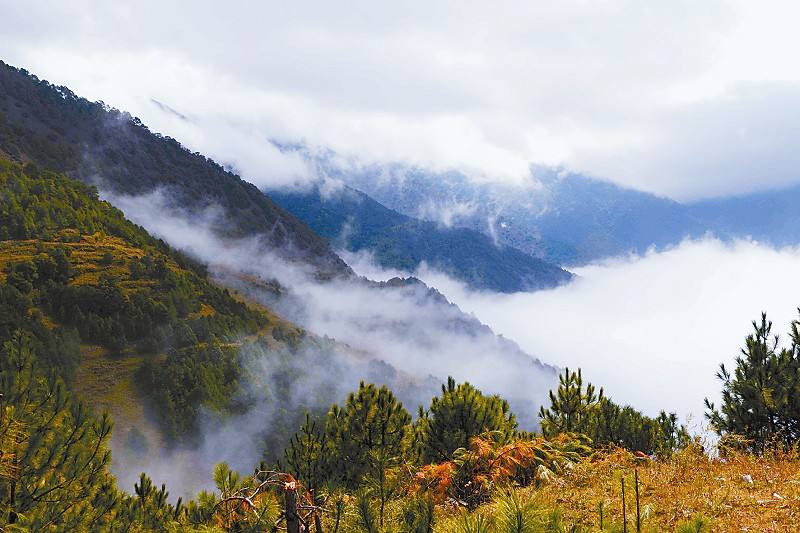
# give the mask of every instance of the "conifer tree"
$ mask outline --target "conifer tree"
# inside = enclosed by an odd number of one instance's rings
[[[770,444],[779,443],[790,446],[800,440],[800,333],[798,320],[792,323],[790,336],[791,342],[790,347],[779,349],[779,337],[772,335],[772,322],[762,313],[760,322],[753,321],[753,333],[747,336],[740,356],[736,358],[736,368],[732,375],[722,364],[716,376],[723,382],[722,401],[719,410],[706,398],[707,417],[717,432],[722,436],[739,435],[748,439],[753,450],[758,451]]]
[[[2,451],[13,456],[11,474],[0,480],[0,525],[13,524],[32,530],[53,529],[63,531],[77,531],[102,528],[109,520],[118,502],[118,497],[108,470],[110,455],[106,447],[111,430],[111,421],[105,416],[96,421],[81,403],[71,399],[61,380],[54,377],[46,378],[38,371],[28,336],[18,332],[3,347],[0,357],[0,393],[2,397],[0,432],[5,434],[2,440],[12,446]],[[7,438],[10,431],[16,432],[11,439]]]
[[[563,374],[559,376],[559,385],[556,392],[550,391],[550,407],[546,409],[542,406],[539,414],[541,421],[542,431],[545,436],[551,436],[561,433],[579,432],[584,433],[589,432],[592,417],[600,406],[603,398],[603,392],[602,387],[598,393],[590,382],[584,386],[581,370],[572,373],[567,367]]]
[[[323,429],[318,428],[317,421],[313,420],[310,414],[306,413],[305,422],[298,433],[293,436],[284,452],[284,457],[290,473],[297,479],[309,490],[318,495],[322,487],[334,478],[339,466],[334,463],[334,453],[331,440],[327,438]]]
[[[365,475],[370,475],[376,478],[383,476],[386,469],[402,462],[405,441],[410,429],[411,417],[394,395],[386,386],[379,387],[361,382],[358,391],[349,395],[343,408],[333,405],[328,415],[326,430],[336,452],[336,458],[341,470],[341,480],[348,488],[356,488]]]
[[[452,459],[453,452],[460,448],[466,448],[472,438],[488,431],[498,431],[509,437],[514,434],[517,428],[517,422],[506,401],[498,396],[487,396],[467,382],[456,385],[455,380],[449,376],[447,384],[442,386],[442,396],[433,398],[427,413],[421,410],[415,429],[415,435],[419,448],[420,459],[425,463],[435,463]]]

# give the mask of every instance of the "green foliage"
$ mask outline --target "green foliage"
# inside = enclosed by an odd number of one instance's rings
[[[264,323],[264,318],[204,279],[205,269],[150,236],[141,228],[127,221],[121,212],[106,202],[99,201],[93,188],[60,175],[46,172],[36,177],[28,176],[20,166],[0,159],[0,239],[34,239],[48,243],[67,229],[77,236],[99,234],[119,237],[130,246],[144,250],[144,255],[128,260],[129,279],[140,281],[135,290],[124,289],[121,285],[125,278],[111,273],[113,254],[107,249],[95,261],[99,267],[105,267],[97,284],[71,283],[77,271],[70,247],[50,245],[30,260],[11,262],[5,266],[6,282],[24,294],[31,294],[32,300],[60,323],[77,328],[84,341],[102,344],[113,350],[120,350],[130,342],[150,351],[164,350],[174,343],[183,346],[209,340],[214,336],[224,337],[244,332],[251,333]],[[211,316],[190,318],[190,314],[198,312],[204,303],[216,312]],[[179,268],[169,268],[172,261]]]
[[[513,435],[517,428],[517,422],[506,401],[497,396],[487,396],[469,383],[456,384],[451,376],[446,385],[442,385],[442,396],[434,398],[427,412],[421,411],[415,426],[415,435],[422,463],[430,463],[450,460],[457,449],[468,447],[472,438],[488,431],[498,431],[507,436]]]
[[[599,407],[593,415],[586,434],[598,445],[614,444],[635,451],[641,451],[645,453],[666,456],[686,446],[690,439],[687,429],[678,422],[677,416],[673,413],[668,414],[663,411],[655,418],[648,417],[629,406],[621,407],[607,398],[602,398]]]
[[[591,383],[584,384],[580,368],[577,372],[572,372],[567,368],[559,378],[558,390],[549,392],[551,405],[546,409],[543,405],[540,410],[542,433],[547,436],[554,436],[563,433],[579,432],[588,436],[597,445],[616,445],[631,450],[651,454],[668,455],[688,444],[689,437],[687,429],[678,423],[677,416],[663,411],[655,418],[648,417],[629,406],[621,407],[605,396],[601,387],[598,393]]]
[[[0,527],[14,524],[34,530],[52,529],[70,531],[101,528],[118,502],[113,480],[107,470],[111,456],[106,447],[111,431],[111,421],[106,417],[94,421],[84,405],[71,399],[62,381],[53,376],[47,377],[37,370],[36,359],[27,334],[18,333],[5,343],[0,354],[0,433],[14,432],[10,439],[2,439],[11,443],[13,458],[13,469],[9,477],[0,480]]]
[[[358,391],[349,395],[343,408],[333,404],[328,414],[326,433],[332,444],[335,454],[335,461],[340,470],[339,479],[346,487],[356,488],[366,475],[376,478],[383,479],[386,470],[402,462],[406,437],[410,432],[411,417],[394,395],[386,386],[377,387],[373,384],[361,382]]]
[[[435,520],[435,504],[434,500],[430,494],[422,494],[409,498],[403,507],[402,522],[400,528],[400,533],[432,533]]]
[[[698,516],[689,520],[679,523],[676,529],[676,533],[706,533],[712,531],[712,520],[702,516]]]
[[[361,530],[367,533],[379,533],[378,518],[371,500],[366,492],[361,492],[356,497],[356,506],[358,522],[357,523]]]
[[[766,314],[762,314],[760,322],[752,321],[754,332],[747,336],[740,356],[736,358],[736,369],[732,375],[723,364],[716,376],[723,382],[722,403],[719,410],[706,399],[708,410],[707,416],[715,430],[723,437],[743,436],[753,450],[758,451],[776,443],[791,447],[800,437],[800,322],[792,321],[790,336],[791,343],[789,347],[779,349],[779,337],[771,334],[773,323],[767,320]]]
[[[37,359],[41,366],[55,370],[67,384],[71,383],[80,358],[79,345],[80,339],[76,331],[70,328],[61,328],[53,330],[43,325],[41,313],[34,309],[30,295],[21,293],[17,288],[6,283],[0,283],[0,342],[4,342],[10,339],[15,332],[23,330],[29,334],[29,341],[35,351],[38,355]]]
[[[535,505],[529,501],[522,502],[515,491],[509,491],[498,498],[496,515],[497,529],[498,533],[536,533],[541,532],[539,511]]]
[[[230,399],[238,389],[241,366],[236,346],[222,346],[218,343],[200,346],[192,346],[171,351],[166,361],[160,364],[152,360],[146,361],[139,371],[138,380],[152,396],[152,401],[160,414],[163,429],[170,439],[194,436],[198,412],[204,406],[210,406],[219,411],[227,407]]]
[[[19,328],[29,332],[41,365],[55,369],[69,385],[80,361],[80,343],[100,344],[117,353],[133,348],[144,353],[170,352],[166,368],[162,368],[153,357],[139,373],[140,383],[150,395],[169,436],[177,438],[193,429],[196,411],[204,404],[220,408],[229,405],[240,371],[232,349],[221,350],[218,345],[232,338],[254,333],[268,321],[264,315],[235,300],[228,292],[206,281],[204,268],[149,236],[143,229],[127,221],[120,212],[99,199],[92,188],[57,174],[37,171],[32,177],[20,166],[0,159],[0,231],[14,243],[2,244],[5,281],[0,283],[0,342],[7,340]],[[18,239],[35,239],[34,246]],[[45,315],[51,325],[45,326]]]
[[[139,119],[109,107],[101,102],[90,102],[77,96],[66,87],[58,87],[0,61],[0,121],[0,151],[18,161],[33,161],[37,167],[68,173],[70,177],[90,182],[100,175],[108,188],[122,194],[137,195],[150,193],[157,189],[167,188],[176,204],[188,210],[200,211],[211,204],[220,206],[228,215],[212,228],[223,237],[259,237],[270,247],[295,255],[313,264],[324,277],[352,274],[346,264],[332,252],[327,242],[294,217],[275,204],[257,188],[201,154],[190,152],[174,139],[151,132]],[[37,225],[35,213],[16,220],[13,211],[10,217],[14,230],[24,231]],[[81,230],[91,230],[91,218]],[[0,231],[6,224],[0,218]]]
[[[125,526],[150,531],[163,530],[166,525],[177,521],[183,513],[182,500],[178,499],[175,505],[168,503],[169,493],[163,483],[160,488],[156,488],[148,476],[142,472],[139,482],[134,485],[134,497],[125,496],[122,501],[117,519],[117,526],[121,529]]]
[[[563,374],[559,376],[559,385],[556,392],[549,391],[551,405],[549,408],[541,407],[540,412],[542,431],[544,435],[555,435],[561,433],[589,432],[592,416],[599,407],[604,394],[601,387],[599,393],[595,392],[595,388],[590,382],[585,388],[580,368],[577,372],[571,372],[567,367]]]
[[[324,427],[318,428],[317,421],[313,420],[310,414],[306,413],[305,422],[298,433],[293,436],[284,452],[284,457],[290,472],[308,489],[317,493],[329,480],[333,479],[338,466],[334,462],[333,440],[326,438]]]

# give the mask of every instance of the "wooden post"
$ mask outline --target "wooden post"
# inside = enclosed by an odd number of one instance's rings
[[[603,502],[599,502],[599,518],[600,524],[599,522],[600,530],[603,531],[604,529],[604,521],[603,510],[604,512],[603,506]]]
[[[315,509],[313,512],[314,523],[315,527],[315,533],[322,533],[322,527],[320,513]],[[315,506],[319,505],[314,489],[310,489],[309,491],[311,498],[312,504]]]
[[[295,481],[285,483],[284,487],[285,499],[285,513],[287,533],[300,533],[300,518],[297,512],[297,485]]]
[[[637,533],[641,532],[640,502],[639,497],[639,488],[638,469],[635,469],[635,486],[636,508],[636,523]]]
[[[627,525],[626,506],[625,491],[624,476],[624,472],[621,478],[622,502],[623,526],[623,533],[627,533]]]
[[[17,522],[18,516],[14,509],[16,506],[16,488],[17,478],[16,474],[17,466],[17,455],[16,452],[13,456],[12,461],[11,482],[9,486],[9,506],[8,523],[13,525]]]

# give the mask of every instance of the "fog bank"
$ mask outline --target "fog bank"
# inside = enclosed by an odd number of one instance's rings
[[[642,256],[618,257],[577,270],[578,277],[570,284],[551,290],[507,295],[475,292],[439,273],[423,267],[416,275],[443,292],[448,298],[498,332],[518,342],[523,349],[557,365],[583,368],[585,377],[606,388],[607,393],[620,402],[629,403],[652,415],[662,408],[690,418],[695,425],[703,422],[703,398],[718,399],[721,385],[714,375],[721,363],[731,366],[755,320],[763,310],[774,323],[774,333],[786,334],[800,304],[800,287],[793,280],[800,267],[800,248],[776,249],[750,240],[728,244],[709,238],[689,241],[664,251],[652,251]],[[367,255],[345,257],[357,272],[376,278],[392,275],[374,267]]]

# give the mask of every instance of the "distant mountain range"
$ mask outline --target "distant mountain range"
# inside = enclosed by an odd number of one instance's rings
[[[641,253],[654,246],[659,248],[676,244],[688,237],[697,238],[710,233],[722,239],[752,238],[775,245],[800,244],[800,212],[796,207],[800,198],[800,186],[739,196],[684,203],[558,169],[534,167],[529,182],[522,184],[480,183],[456,172],[432,173],[402,165],[342,166],[334,162],[340,159],[325,155],[313,157],[325,173],[368,195],[385,206],[408,216],[481,232],[499,243],[562,266],[578,266],[601,258],[634,252]]]
[[[498,245],[489,237],[473,229],[456,227],[447,227],[435,222],[415,219],[387,208],[361,192],[346,186],[324,191],[316,186],[305,192],[270,191],[271,198],[336,246],[351,251],[370,250],[381,267],[414,272],[423,262],[460,280],[475,288],[503,292],[512,292],[550,288],[569,281],[573,275],[559,267],[508,246]]]

